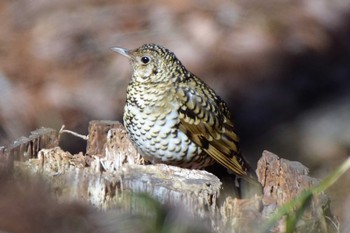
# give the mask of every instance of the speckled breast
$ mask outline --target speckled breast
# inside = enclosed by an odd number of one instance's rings
[[[205,153],[182,132],[177,127],[179,121],[177,109],[180,107],[167,95],[159,99],[150,92],[146,96],[144,92],[140,97],[137,93],[128,91],[127,102],[125,106],[123,119],[126,129],[131,140],[144,158],[153,163],[163,163],[188,168],[203,168],[213,163],[213,159]]]

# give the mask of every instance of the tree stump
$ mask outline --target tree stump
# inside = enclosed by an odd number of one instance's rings
[[[24,140],[9,147],[0,149],[0,162],[9,161],[14,161],[14,170],[25,170],[35,174],[42,174],[54,188],[56,194],[60,201],[76,201],[88,203],[100,209],[107,210],[123,207],[124,211],[135,211],[140,208],[129,196],[136,192],[147,193],[171,208],[183,209],[191,216],[204,222],[207,228],[215,232],[259,232],[260,227],[272,212],[305,190],[318,183],[317,179],[308,176],[308,169],[300,163],[282,159],[268,151],[264,151],[262,156],[258,163],[257,174],[263,186],[263,196],[249,199],[237,199],[222,193],[222,184],[216,176],[204,170],[190,170],[161,164],[147,165],[135,148],[131,144],[123,127],[119,122],[105,121],[91,121],[89,128],[89,137],[86,156],[81,153],[74,155],[64,151],[58,147],[57,132],[51,129],[40,129]],[[319,214],[329,210],[329,199],[324,194],[314,198],[309,212],[304,216],[302,224],[310,226],[310,222],[314,223],[314,229],[321,229],[318,223],[323,220]],[[281,223],[274,228],[274,232],[282,232]]]

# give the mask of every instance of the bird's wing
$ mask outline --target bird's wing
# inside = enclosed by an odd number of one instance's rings
[[[185,85],[180,85],[177,90],[177,97],[181,104],[181,105],[178,111],[180,120],[179,125],[179,129],[183,132],[196,144],[202,148],[205,152],[219,163],[239,176],[248,180],[252,179],[256,181],[250,173],[250,167],[241,155],[239,151],[238,144],[239,139],[234,130],[234,125],[230,118],[230,114],[226,105],[207,85],[197,80],[190,81]]]

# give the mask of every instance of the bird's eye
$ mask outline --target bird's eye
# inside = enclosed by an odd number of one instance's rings
[[[144,56],[141,58],[141,62],[145,64],[149,63],[150,62],[150,58],[148,56]]]

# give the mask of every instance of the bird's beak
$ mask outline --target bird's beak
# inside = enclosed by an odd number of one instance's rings
[[[118,53],[130,59],[131,59],[130,52],[130,50],[123,48],[114,47],[110,49],[114,50],[113,51]]]

